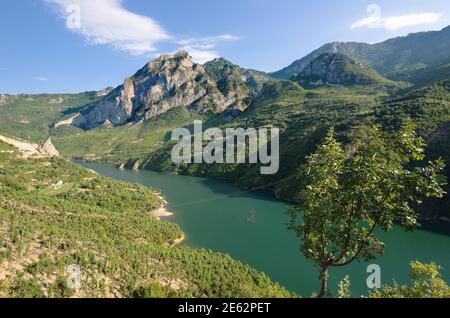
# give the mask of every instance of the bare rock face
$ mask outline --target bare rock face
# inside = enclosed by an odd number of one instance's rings
[[[0,106],[5,105],[8,101],[9,97],[8,95],[0,94]]]
[[[90,129],[101,125],[111,127],[148,120],[166,112],[172,108],[183,107],[191,108],[201,112],[231,113],[235,110],[241,111],[248,107],[250,98],[255,96],[269,78],[265,73],[243,69],[223,59],[217,59],[203,65],[195,63],[187,52],[182,51],[172,55],[163,55],[147,64],[134,75],[126,79],[122,85],[114,89],[107,89],[98,93],[105,95],[101,100],[85,107],[78,113],[65,120],[55,123],[55,127],[63,125],[73,125],[85,129]]]
[[[116,89],[113,87],[107,87],[102,90],[98,91],[96,95],[98,97],[102,97],[106,96]]]
[[[48,138],[46,142],[40,147],[41,152],[42,152],[47,155],[52,157],[57,156],[59,156],[59,153],[51,141],[51,138]]]
[[[50,157],[59,156],[59,154],[49,138],[42,146],[34,143],[29,143],[7,137],[0,135],[0,141],[15,147],[22,153],[22,158],[26,159],[32,157]]]
[[[214,82],[209,79],[202,65],[194,63],[191,57],[185,52],[180,52],[174,55],[163,55],[147,64],[133,76],[125,80],[124,84],[115,89],[101,100],[93,104],[89,105],[65,124],[71,124],[85,129],[89,129],[106,123],[110,125],[117,126],[132,122],[137,122],[155,117],[175,107],[190,107],[200,111],[222,111],[228,106],[225,98],[217,88]]]

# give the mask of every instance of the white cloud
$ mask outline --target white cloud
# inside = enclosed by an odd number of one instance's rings
[[[43,76],[37,76],[33,78],[33,80],[38,81],[48,81],[48,78],[47,78]]]
[[[208,50],[200,49],[190,46],[184,46],[179,48],[179,50],[183,50],[188,52],[192,57],[195,62],[200,63],[202,64],[214,59],[220,57],[219,53],[215,50]]]
[[[381,13],[381,7],[377,5],[371,5],[367,7],[367,12],[371,15],[352,24],[351,29],[355,29],[365,27],[375,29],[383,28],[390,31],[394,31],[405,28],[410,27],[420,26],[431,25],[439,21],[442,15],[441,13],[428,12],[424,12],[395,16],[383,17]]]
[[[368,17],[363,19],[362,19],[352,24],[351,29],[362,28],[360,27],[376,28],[380,28],[381,26],[381,18],[379,17]]]
[[[400,16],[396,16],[385,18],[383,25],[387,30],[397,30],[402,28],[416,26],[433,24],[439,21],[442,15],[438,13],[420,13],[416,14],[413,14]]]
[[[177,46],[177,50],[184,50],[189,52],[196,62],[203,63],[219,56],[216,48],[220,43],[240,40],[237,36],[229,34],[214,36],[194,38],[178,38],[172,36],[167,32],[155,21],[151,18],[130,12],[123,7],[121,0],[43,0],[55,7],[57,12],[66,22],[66,26],[71,30],[85,37],[89,44],[110,45],[116,49],[132,55],[147,55],[153,58],[157,52],[155,47],[158,42],[169,42],[168,44]]]
[[[182,39],[177,41],[178,45],[180,45],[179,50],[183,50],[188,52],[193,58],[196,62],[200,63],[204,63],[219,57],[220,56],[217,48],[222,42],[236,41],[241,39],[236,36],[228,34],[222,34],[224,35],[213,36],[198,38],[192,38]]]
[[[75,27],[69,27],[73,31],[84,36],[89,44],[97,44],[110,45],[117,49],[133,55],[139,55],[151,53],[156,51],[155,44],[161,41],[168,40],[172,37],[155,21],[151,18],[133,13],[125,9],[122,5],[122,0],[44,0],[47,2],[56,6],[58,14],[69,22],[77,12],[72,10],[74,5],[78,6],[80,15],[79,24]]]

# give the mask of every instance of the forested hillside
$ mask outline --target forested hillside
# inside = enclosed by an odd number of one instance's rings
[[[268,277],[224,255],[208,251],[174,246],[184,236],[178,226],[155,218],[150,212],[161,206],[162,201],[157,192],[140,185],[121,182],[111,180],[57,157],[33,157],[25,160],[17,149],[0,141],[0,297],[235,297],[287,297],[291,296],[286,290],[270,281]],[[81,270],[81,288],[71,290],[66,283],[68,276],[67,266],[78,264]]]

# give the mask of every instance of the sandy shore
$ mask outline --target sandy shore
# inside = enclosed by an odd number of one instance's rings
[[[160,208],[151,212],[152,215],[157,218],[160,219],[164,217],[169,217],[173,215],[173,213],[168,211],[168,210],[163,207]]]
[[[178,238],[180,239],[175,240],[173,244],[171,246],[172,248],[177,246],[184,242],[185,238],[186,240],[185,234],[183,234],[182,237]]]
[[[167,203],[167,202],[161,194],[158,194],[158,197],[161,199],[162,203],[161,207],[151,212],[151,215],[159,219],[172,216],[174,213],[171,212],[166,209]]]
[[[151,212],[151,215],[161,220],[161,218],[168,217],[169,217],[175,214],[171,212],[166,209],[166,207],[168,203],[160,193],[156,195],[161,199],[162,203],[161,207]],[[170,246],[172,248],[177,246],[184,242],[186,238],[184,232],[180,238],[175,240]]]

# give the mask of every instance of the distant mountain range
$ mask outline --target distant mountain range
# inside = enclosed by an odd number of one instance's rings
[[[398,37],[376,44],[371,44],[351,42],[335,42],[326,44],[302,58],[294,62],[289,66],[271,74],[272,77],[280,79],[289,79],[293,76],[298,75],[308,64],[321,55],[325,53],[340,53],[352,58],[361,63],[371,67],[381,74],[391,79],[403,79],[407,76],[421,70],[438,66],[449,62],[450,42],[450,26],[449,26],[440,31],[436,31],[416,33],[403,37]]]
[[[56,123],[56,126],[71,125],[86,129],[91,129],[102,125],[106,127],[123,125],[132,122],[141,122],[155,117],[177,107],[184,107],[205,113],[221,113],[230,120],[240,115],[251,103],[252,99],[258,96],[265,83],[273,79],[292,80],[305,87],[325,85],[373,85],[402,88],[405,81],[416,87],[424,86],[446,78],[450,73],[450,26],[440,31],[418,33],[392,39],[376,44],[334,42],[325,45],[280,71],[271,74],[242,68],[222,58],[216,59],[203,65],[195,63],[187,52],[179,52],[174,55],[164,55],[150,62],[135,74],[125,80],[123,84],[114,89],[110,88],[98,93],[100,100],[86,106],[77,113]]]

